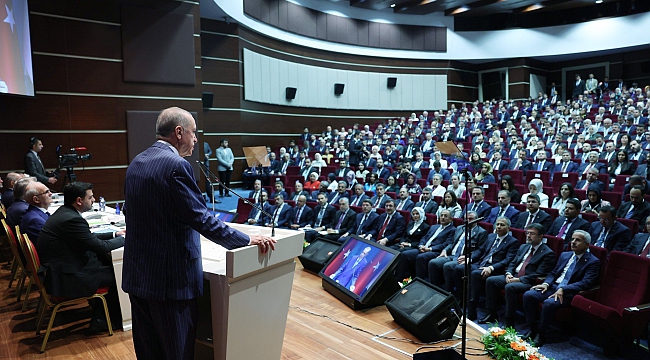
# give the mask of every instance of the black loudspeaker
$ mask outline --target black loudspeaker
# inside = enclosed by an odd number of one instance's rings
[[[286,93],[285,95],[287,100],[291,100],[295,99],[297,88],[291,87],[286,87]]]
[[[396,87],[397,79],[396,77],[388,77],[387,82],[387,87],[391,89]]]
[[[445,349],[441,350],[417,353],[413,355],[413,360],[466,360],[463,356],[454,349]]]
[[[211,108],[213,104],[213,102],[214,94],[211,92],[203,92],[202,95],[203,108]]]
[[[397,292],[385,302],[386,306],[396,322],[423,342],[432,342],[451,338],[461,320],[456,312],[459,308],[454,297],[449,293],[417,277],[413,282]]]
[[[319,273],[323,267],[329,260],[332,254],[338,250],[343,243],[328,240],[321,238],[319,238],[306,248],[305,248],[302,255],[298,257],[299,260],[305,269],[309,270],[316,273]]]
[[[334,86],[334,93],[336,96],[340,96],[343,92],[344,90],[344,86],[346,85],[339,83],[335,83]]]

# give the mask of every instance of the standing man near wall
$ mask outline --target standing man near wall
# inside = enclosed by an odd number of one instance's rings
[[[191,156],[196,141],[196,124],[190,113],[182,109],[174,107],[163,110],[157,119],[156,128],[157,142],[136,157],[127,170],[125,182],[125,198],[129,206],[126,215],[129,231],[124,250],[123,289],[129,294],[132,308],[134,348],[138,359],[193,359],[198,310],[197,301],[203,290],[203,276],[199,233],[229,249],[250,245],[258,245],[263,254],[273,249],[275,240],[261,235],[249,236],[228,226],[208,213],[205,202],[195,180],[192,165],[182,157]]]
[[[215,150],[216,155],[218,163],[217,169],[219,173],[220,181],[223,182],[219,184],[220,197],[224,196],[224,185],[228,188],[230,188],[230,184],[233,167],[232,167],[234,160],[234,156],[231,149],[228,146],[228,139],[222,139],[220,143],[220,147]],[[225,196],[230,197],[228,189],[225,189]]]
[[[24,160],[24,164],[25,172],[31,176],[36,177],[38,181],[47,184],[53,184],[57,182],[57,178],[51,173],[46,171],[42,162],[38,154],[42,151],[43,147],[42,141],[36,137],[32,137],[29,142],[28,146],[29,150],[25,155]]]

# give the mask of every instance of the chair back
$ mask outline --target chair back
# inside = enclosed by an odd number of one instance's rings
[[[650,291],[648,291],[650,276],[650,259],[632,254],[616,251],[612,251],[609,255],[608,263],[603,277],[601,282],[601,286],[594,300],[599,303],[610,307],[616,309],[619,314],[622,314],[624,308],[641,304],[646,303],[650,300]]]
[[[598,282],[600,283],[604,275],[605,270],[607,266],[608,258],[608,250],[605,248],[601,247],[597,247],[593,245],[589,245],[589,251],[600,260],[600,269]]]
[[[0,214],[1,214],[3,219],[6,219],[6,209],[4,205],[5,204],[0,203]]]
[[[2,225],[8,238],[11,250],[14,257],[21,269],[26,269],[25,265],[23,262],[20,249],[14,233],[12,229],[8,226],[5,219],[1,219]]]
[[[32,242],[26,233],[21,236],[23,247],[24,245],[26,260],[26,265],[29,270],[35,276],[32,276],[32,280],[37,286],[42,295],[47,299],[49,299],[43,283],[38,275],[38,270],[41,266],[40,260]]]

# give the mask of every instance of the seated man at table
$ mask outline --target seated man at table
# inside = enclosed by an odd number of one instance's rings
[[[317,197],[318,205],[313,209],[314,221],[305,228],[312,228],[305,230],[305,240],[310,243],[314,241],[318,236],[320,231],[325,230],[332,221],[336,210],[333,206],[328,204],[327,193],[319,193]]]
[[[354,225],[357,215],[350,207],[348,198],[343,197],[339,199],[339,205],[340,209],[331,217],[331,221],[326,227],[327,235],[323,235],[319,237],[334,241],[338,240],[341,235],[347,233]]]
[[[16,225],[20,225],[23,217],[29,206],[29,204],[24,201],[24,197],[27,186],[32,182],[36,181],[36,177],[29,177],[18,180],[14,186],[14,201],[10,207],[7,210],[6,220],[8,225],[14,230]]]
[[[92,234],[88,224],[81,214],[91,209],[94,201],[92,184],[81,182],[73,182],[64,187],[64,205],[48,218],[40,233],[36,248],[43,266],[46,270],[45,285],[50,295],[71,298],[92,296],[100,287],[110,287],[107,297],[113,327],[120,327],[121,319],[118,303],[116,284],[112,265],[107,253],[124,245],[124,230],[113,233]],[[88,332],[95,333],[108,329],[101,300],[96,300],[93,306],[95,310]]]
[[[52,201],[52,194],[46,185],[39,182],[31,182],[27,187],[24,199],[29,205],[28,209],[21,221],[20,228],[21,232],[27,234],[30,240],[35,244],[37,244],[39,234],[43,226],[50,215],[48,209]]]

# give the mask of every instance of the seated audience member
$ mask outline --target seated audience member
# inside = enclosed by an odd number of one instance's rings
[[[439,207],[438,203],[432,199],[431,192],[431,188],[429,187],[424,188],[421,196],[420,201],[415,204],[415,207],[422,207],[425,211],[425,213],[430,214],[436,214]]]
[[[440,161],[434,161],[432,165],[432,169],[431,169],[427,178],[427,184],[431,184],[434,175],[441,175],[443,180],[451,180],[451,175],[448,170],[442,167]]]
[[[511,193],[506,190],[499,191],[497,196],[498,206],[494,208],[492,208],[489,215],[484,221],[490,223],[494,224],[498,218],[504,216],[510,219],[511,223],[514,223],[520,213],[517,209],[510,205],[511,201],[510,194]]]
[[[256,203],[259,202],[261,194],[262,188],[261,180],[257,180],[256,179],[253,185],[253,190],[251,190],[248,196],[249,199],[253,199],[254,201],[252,202]]]
[[[23,200],[27,186],[32,182],[36,181],[36,178],[32,177],[28,177],[18,180],[14,186],[14,201],[10,207],[7,210],[6,220],[11,229],[15,229],[15,225],[20,225],[22,218],[29,207],[28,203]]]
[[[437,174],[433,176],[431,187],[432,191],[432,196],[434,197],[438,196],[442,197],[446,191],[445,187],[441,185],[442,181],[442,176],[438,174]]]
[[[317,196],[322,193],[323,194],[325,194],[326,198],[329,196],[328,188],[329,186],[329,182],[325,181],[322,181],[320,184],[318,189],[314,191],[312,191],[311,196],[312,199],[317,199]]]
[[[350,235],[357,235],[369,240],[377,235],[378,231],[376,224],[379,216],[373,211],[373,206],[370,200],[367,199],[362,202],[362,212],[356,215],[355,223],[351,229],[339,238],[339,242],[344,242],[348,239]]]
[[[380,183],[376,185],[376,195],[370,199],[372,206],[374,209],[379,208],[384,208],[385,203],[391,198],[389,196],[385,194],[385,188],[383,184]]]
[[[641,185],[634,185],[631,189],[629,194],[630,198],[630,201],[625,202],[618,208],[617,217],[621,218],[637,220],[641,225],[650,213],[650,204],[644,200],[645,190]]]
[[[4,185],[5,190],[2,194],[2,198],[1,201],[7,210],[10,207],[14,200],[14,187],[16,182],[24,177],[24,175],[13,172],[9,172],[5,178]]]
[[[398,265],[395,271],[395,275],[397,279],[403,279],[413,275],[426,279],[428,275],[428,262],[439,255],[443,249],[452,243],[455,231],[449,211],[443,210],[439,219],[439,224],[431,226],[428,231],[421,239],[416,249],[410,249],[402,252],[400,258]]]
[[[614,250],[621,251],[625,251],[632,238],[630,229],[626,226],[616,220],[616,209],[612,206],[605,206],[600,208],[599,215],[599,222],[592,223],[590,227],[589,234],[594,241],[592,245],[605,248],[610,252]]]
[[[571,155],[569,151],[564,151],[562,154],[562,159],[560,163],[556,164],[554,169],[553,174],[560,173],[577,172],[579,167],[576,163],[571,161]]]
[[[623,202],[626,200],[626,195],[630,194],[630,189],[635,186],[640,186],[644,190],[644,194],[650,194],[650,182],[644,177],[637,175],[633,175],[629,177],[628,182],[624,187],[622,197]]]
[[[593,213],[598,215],[600,208],[604,206],[611,206],[610,202],[602,199],[601,188],[597,185],[595,185],[590,187],[587,191],[587,199],[581,201],[581,208],[580,212]]]
[[[645,218],[645,228],[646,232],[640,232],[636,234],[630,243],[627,247],[625,251],[626,252],[644,257],[650,257],[650,240],[650,217]]]
[[[268,195],[267,190],[261,189],[259,197],[259,201],[255,203],[257,205],[252,207],[247,220],[246,223],[250,225],[264,225],[270,221],[269,217],[261,211],[263,211],[272,215],[273,206],[268,203]]]
[[[377,174],[378,178],[383,180],[387,178],[390,174],[389,170],[384,166],[384,162],[382,159],[378,159],[375,168],[373,168],[372,172],[373,174]]]
[[[271,194],[270,197],[275,199],[276,195],[281,195],[283,199],[283,200],[287,200],[289,197],[287,193],[284,189],[284,184],[280,181],[276,181],[274,185],[274,190]]]
[[[350,199],[350,206],[361,206],[363,200],[369,198],[365,193],[363,184],[356,184],[354,187],[354,194]]]
[[[64,204],[48,218],[40,233],[36,247],[40,260],[46,270],[45,283],[48,293],[52,296],[71,298],[92,296],[100,287],[110,287],[107,299],[112,325],[117,328],[121,322],[114,271],[110,260],[105,254],[124,245],[124,230],[113,233],[105,233],[95,234],[91,233],[88,223],[80,214],[91,210],[94,201],[92,184],[81,182],[73,182],[64,187]],[[101,301],[95,298],[93,306],[95,310],[88,331],[93,334],[107,329],[105,314]]]
[[[390,247],[401,252],[411,249],[417,248],[422,237],[426,234],[430,227],[425,221],[425,213],[423,207],[414,207],[411,212],[411,219],[406,227],[405,235],[398,244],[391,245]]]
[[[445,270],[445,268],[452,268],[459,264],[465,264],[464,257],[466,236],[465,231],[465,225],[461,225],[456,229],[453,242],[443,249],[439,256],[429,261],[428,266],[428,273],[430,282],[435,285],[442,287],[449,292],[453,291],[454,283],[453,274],[453,270]],[[481,247],[487,238],[488,233],[475,222],[470,225],[469,230],[469,239],[471,243],[476,243],[476,247]],[[470,223],[477,219],[477,213],[470,210],[467,214],[467,219]]]
[[[502,155],[499,151],[493,154],[492,160],[490,163],[491,167],[492,165],[493,172],[497,170],[500,174],[502,171],[507,169],[508,163],[504,160],[502,159]]]
[[[52,192],[42,183],[34,181],[29,183],[25,192],[24,199],[29,205],[28,209],[22,218],[20,225],[21,232],[26,233],[34,244],[37,244],[39,234],[43,226],[50,215],[48,209],[52,201]]]
[[[546,234],[554,236],[564,239],[564,244],[568,246],[572,235],[575,230],[589,231],[590,226],[589,222],[580,217],[579,207],[580,203],[577,199],[572,198],[567,201],[563,214],[565,215],[557,217]]]
[[[312,166],[311,160],[307,157],[304,162],[306,164],[300,169],[299,173],[307,182],[307,180],[314,181],[318,181],[318,174],[320,169]],[[315,174],[316,175],[315,179],[312,179],[311,174]]]
[[[514,181],[510,175],[505,175],[501,177],[500,186],[500,190],[505,190],[509,192],[510,194],[511,202],[514,203],[520,203],[521,201],[521,195],[517,190],[514,184]]]
[[[591,168],[597,169],[599,173],[605,173],[605,165],[599,162],[598,161],[598,154],[596,151],[592,151],[587,154],[587,161],[583,162],[579,167],[577,171],[580,175],[587,173]]]
[[[393,245],[403,236],[405,227],[405,220],[401,214],[396,211],[395,202],[393,199],[389,199],[385,204],[386,212],[378,217],[376,224],[378,232],[375,238],[378,243],[385,246],[389,246]]]
[[[396,177],[395,177],[391,175],[386,180],[386,186],[385,191],[388,192],[395,192],[395,193],[399,192],[400,186],[398,185]]]
[[[519,244],[516,238],[509,234],[510,228],[510,220],[505,217],[499,217],[495,224],[495,233],[489,234],[483,246],[473,251],[471,255],[471,279],[470,296],[468,306],[468,319],[473,320],[477,318],[476,308],[478,303],[479,297],[484,294],[485,280],[491,276],[504,274],[508,266],[512,261],[516,255]],[[462,292],[462,277],[464,273],[464,264],[458,265],[453,269],[453,275],[457,293]]]
[[[629,160],[627,152],[624,150],[618,150],[616,155],[609,164],[607,171],[610,177],[611,184],[613,184],[617,175],[632,175],[636,172],[636,167],[633,162]]]
[[[421,186],[417,183],[415,174],[409,173],[407,176],[406,181],[404,185],[406,187],[409,194],[421,194],[422,190]]]
[[[538,346],[543,346],[546,340],[546,331],[554,319],[558,309],[571,306],[572,297],[579,292],[588,290],[597,284],[600,267],[600,260],[588,251],[591,240],[589,233],[577,229],[572,235],[571,252],[563,252],[560,256],[555,267],[542,284],[534,286],[523,294],[523,303],[526,320],[532,329],[524,337],[530,339]],[[541,314],[537,314],[540,302],[542,306]]]
[[[572,183],[567,182],[562,184],[559,190],[558,196],[554,198],[551,207],[558,210],[559,214],[563,214],[566,204],[569,199],[577,199]]]
[[[357,215],[349,206],[349,198],[339,198],[339,209],[332,217],[332,221],[327,226],[325,230],[328,234],[324,235],[320,235],[319,237],[335,241],[339,239],[341,235],[348,232],[353,228]]]
[[[498,322],[497,309],[500,290],[505,289],[505,315],[504,322],[506,327],[514,327],[514,318],[518,303],[518,297],[536,284],[537,278],[547,276],[555,265],[556,260],[554,252],[543,242],[543,227],[539,224],[533,223],[526,228],[526,243],[520,246],[513,260],[508,264],[505,275],[490,276],[486,281],[486,307],[490,313],[478,322],[482,324]]]
[[[528,187],[530,193],[523,194],[521,200],[522,205],[527,203],[527,197],[531,194],[536,194],[539,198],[541,208],[542,207],[549,208],[549,196],[543,193],[543,184],[542,180],[536,178],[531,180],[530,181]]]
[[[308,202],[311,198],[311,194],[303,189],[303,184],[298,181],[297,180],[294,186],[294,191],[291,195],[291,199],[295,202],[297,202],[299,196],[304,195],[305,197]]]
[[[267,220],[266,226],[271,227],[275,224],[275,227],[284,228],[289,228],[291,221],[292,210],[291,206],[285,203],[282,194],[278,193],[274,196],[275,204],[272,209],[270,213],[272,217]]]
[[[525,229],[532,223],[537,223],[542,225],[544,229],[544,233],[546,233],[552,224],[552,219],[550,215],[544,211],[540,209],[539,196],[532,194],[527,197],[527,211],[523,212],[519,214],[515,223],[512,227],[520,229]]]
[[[368,179],[368,180],[364,185],[364,191],[371,191],[376,194],[376,187],[379,182],[378,175],[374,173],[371,173]]]
[[[492,171],[493,173],[492,165],[486,162],[481,165],[481,167],[480,171],[475,177],[476,181],[483,183],[496,183],[495,177],[493,176]]]
[[[299,195],[297,200],[296,205],[292,210],[291,219],[291,223],[290,228],[295,229],[302,228],[313,222],[313,213],[311,208],[306,205],[307,199],[306,195]]]
[[[335,175],[336,177],[345,178],[351,169],[348,167],[347,166],[347,162],[343,159],[342,158],[339,162],[339,168],[335,170]]]
[[[447,191],[442,195],[443,201],[438,208],[436,212],[437,219],[438,217],[439,219],[441,211],[445,210],[449,211],[452,218],[460,218],[462,213],[462,209],[460,205],[457,201],[456,194],[452,191]]]
[[[313,223],[308,225],[313,229],[305,231],[305,238],[307,242],[311,243],[319,236],[319,232],[327,229],[327,228],[333,221],[336,210],[333,206],[328,204],[328,201],[326,193],[319,193],[317,197],[318,205],[313,209],[314,219]]]
[[[396,210],[410,211],[414,206],[414,204],[410,197],[410,195],[405,187],[402,187],[399,191],[398,195],[398,199],[394,202],[396,202]]]
[[[511,160],[508,166],[509,171],[510,170],[522,170],[525,176],[527,171],[531,169],[532,169],[532,163],[528,160],[526,159],[527,153],[526,155],[526,150],[523,149],[518,151],[518,157],[514,159]]]
[[[457,198],[461,198],[463,195],[466,189],[465,190],[465,185],[461,183],[460,176],[457,174],[455,174],[451,176],[451,181],[447,188],[447,190],[452,191],[454,192]]]
[[[579,180],[575,187],[576,189],[587,190],[593,186],[597,186],[602,191],[606,191],[606,185],[602,181],[598,180],[598,170],[594,168],[589,170],[586,175],[586,180]]]
[[[338,186],[338,182],[334,173],[329,173],[327,177],[329,185],[327,189],[329,192],[333,192],[337,190]]]
[[[371,172],[370,171],[366,169],[366,165],[362,162],[360,162],[357,167],[355,174],[356,180],[360,183],[365,183],[367,175]]]
[[[328,201],[329,204],[332,205],[338,204],[338,200],[343,197],[345,197],[349,199],[349,195],[347,191],[347,183],[344,181],[339,181],[336,190],[329,194]]]
[[[488,216],[491,210],[491,206],[484,201],[485,189],[481,187],[474,187],[472,190],[472,197],[473,201],[467,204],[463,210],[463,217],[467,211],[473,211],[477,212],[479,218]]]
[[[309,175],[309,181],[308,181],[303,185],[303,189],[310,191],[313,193],[314,191],[318,191],[320,188],[321,183],[318,179],[318,174],[315,172],[311,172]]]

